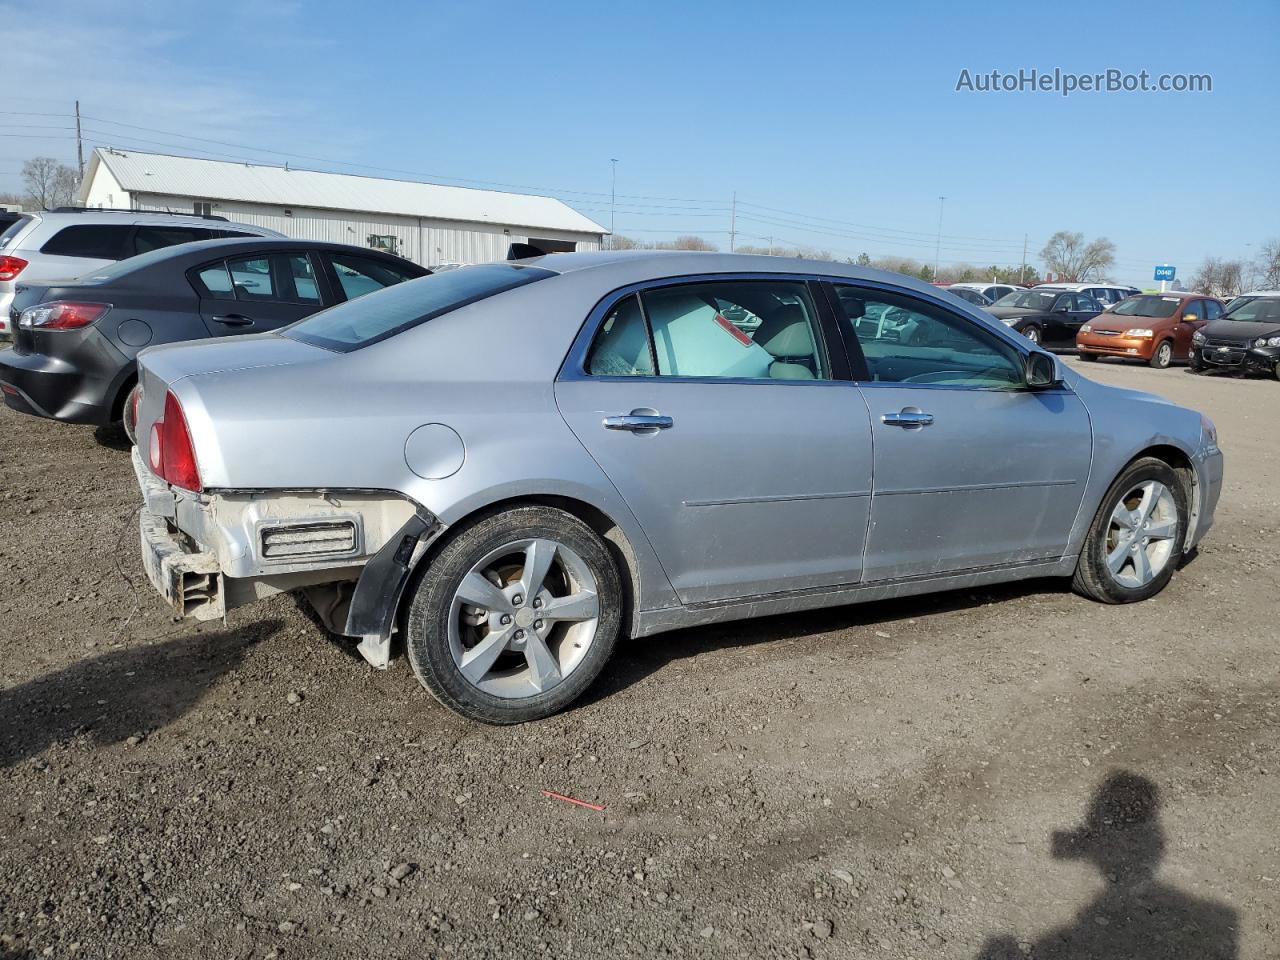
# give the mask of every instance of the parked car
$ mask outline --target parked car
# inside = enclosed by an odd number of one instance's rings
[[[1155,397],[1092,382],[979,311],[902,275],[834,263],[742,255],[606,252],[471,266],[400,285],[321,313],[276,333],[149,349],[139,362],[142,390],[134,468],[146,500],[139,525],[149,579],[179,616],[213,619],[256,596],[305,586],[319,617],[382,667],[398,634],[420,681],[446,706],[477,720],[505,724],[546,716],[576,700],[602,670],[620,633],[638,637],[695,625],[1031,577],[1072,576],[1077,591],[1104,602],[1134,602],[1157,594],[1212,523],[1223,471],[1213,426],[1204,416]],[[909,314],[914,336],[881,338],[863,319],[886,305]],[[762,320],[749,334],[724,311]]]
[[[1207,369],[1232,369],[1245,373],[1270,373],[1280,380],[1280,290],[1266,290],[1246,293],[1233,298],[1222,317],[1204,326],[1193,335],[1193,350],[1190,360],[1191,369],[1197,372]]]
[[[228,222],[225,217],[174,215],[169,213],[78,208],[61,208],[51,212],[23,213],[0,234],[0,340],[10,336],[9,321],[14,292],[18,284],[77,278],[120,260],[174,244],[223,237],[282,237],[277,231],[246,224]]]
[[[997,301],[1002,297],[1026,288],[1014,284],[994,283],[963,282],[950,285],[947,289],[958,294],[960,290],[969,290],[977,292],[992,302]]]
[[[164,248],[123,260],[75,281],[19,285],[11,312],[14,322],[14,346],[0,351],[0,384],[7,406],[21,412],[70,422],[103,424],[121,421],[132,434],[134,405],[125,402],[136,381],[136,358],[141,349],[158,344],[268,331],[285,326],[322,309],[427,273],[423,268],[393,255],[347,245],[267,238],[205,240]]]
[[[1075,345],[1076,335],[1082,325],[1102,312],[1105,307],[1086,294],[1054,289],[1036,288],[1009,294],[997,301],[987,311],[1034,343],[1055,347],[1070,347]]]
[[[953,284],[945,287],[949,292],[976,306],[983,307],[991,305],[994,300],[977,290],[967,286]]]
[[[1178,293],[1139,295],[1127,298],[1080,327],[1075,341],[1081,360],[1092,361],[1104,356],[1141,360],[1156,368],[1166,368],[1175,360],[1187,360],[1192,351],[1192,336],[1200,327],[1222,315],[1224,306],[1217,299],[1193,293]]]
[[[1086,294],[1105,306],[1117,304],[1126,298],[1143,292],[1134,287],[1117,285],[1089,283],[1065,283],[1045,283],[1036,285],[1033,289],[1069,290],[1074,292]]]

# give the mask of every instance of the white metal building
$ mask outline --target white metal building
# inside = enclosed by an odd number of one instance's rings
[[[529,242],[555,252],[599,249],[606,229],[555,198],[242,163],[98,148],[93,152],[81,189],[81,202],[88,207],[127,208],[213,215],[274,229],[290,237],[344,243],[387,250],[430,268],[442,264],[487,262],[504,259],[511,242]]]

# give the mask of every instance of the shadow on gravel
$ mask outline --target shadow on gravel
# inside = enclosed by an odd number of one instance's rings
[[[100,445],[116,451],[128,452],[132,446],[123,428],[118,425],[95,427],[94,435],[95,441]]]
[[[1054,831],[1051,850],[1054,860],[1089,860],[1103,875],[1108,885],[1094,900],[1083,907],[1070,926],[1055,930],[1033,941],[1005,935],[988,940],[979,955],[980,960],[1084,960],[1172,960],[1177,957],[1200,960],[1235,960],[1238,955],[1236,910],[1224,904],[1198,898],[1153,879],[1165,849],[1164,832],[1159,819],[1159,788],[1148,778],[1122,770],[1109,775],[1096,792],[1085,823],[1072,831]]]
[[[266,621],[238,630],[184,636],[160,643],[119,651],[81,662],[0,693],[0,769],[6,768],[73,737],[88,735],[99,746],[114,744],[134,735],[144,736],[177,719],[198,703],[215,681],[240,663],[251,646],[281,630],[282,621]]]
[[[1070,581],[1064,578],[1046,578],[834,607],[798,613],[773,615],[709,626],[678,630],[653,636],[621,642],[600,678],[571,709],[578,709],[624,689],[665,668],[669,663],[716,650],[785,640],[859,627],[870,627],[994,603],[1001,603],[1029,596],[1070,593]]]

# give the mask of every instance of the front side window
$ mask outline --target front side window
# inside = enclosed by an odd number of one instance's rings
[[[1215,320],[1220,318],[1224,312],[1222,306],[1218,301],[1212,300],[1202,301],[1204,312],[1201,317],[1202,320]]]
[[[132,254],[126,247],[133,226],[125,224],[84,224],[65,227],[48,240],[41,248],[43,254],[106,260],[119,260]]]
[[[330,350],[349,352],[389,338],[451,311],[525,285],[555,276],[553,272],[523,265],[502,263],[471,266],[419,278],[410,283],[401,283],[317,313],[284,329],[283,335]]]
[[[373,258],[341,254],[331,255],[331,261],[346,299],[351,300],[372,292],[411,279],[412,275],[384,261]]]
[[[855,339],[865,359],[869,379],[874,382],[918,383],[993,389],[1018,389],[1024,384],[1021,353],[991,332],[983,330],[976,323],[929,304],[906,297],[864,288],[836,285],[840,324],[845,337]]]
[[[598,375],[664,376],[675,377],[773,380],[822,380],[831,377],[820,344],[816,310],[804,281],[746,280],[742,281],[713,281],[654,288],[621,300],[607,316],[588,357],[587,372]]]
[[[1101,313],[1104,309],[1103,304],[1093,297],[1087,294],[1077,294],[1075,310],[1092,313]]]

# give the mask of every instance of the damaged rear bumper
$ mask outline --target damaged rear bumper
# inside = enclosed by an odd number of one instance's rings
[[[217,558],[214,554],[189,549],[178,536],[170,531],[168,521],[152,514],[144,507],[141,511],[139,522],[143,563],[149,579],[178,617],[192,617],[198,620],[216,619],[226,615],[225,589]]]

